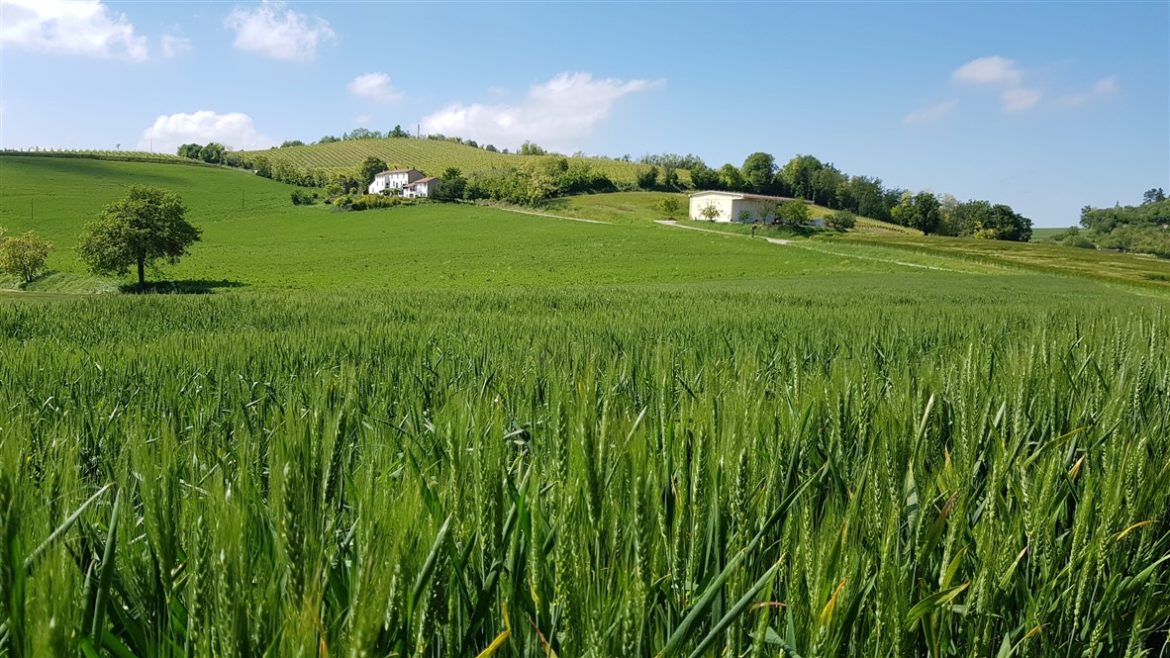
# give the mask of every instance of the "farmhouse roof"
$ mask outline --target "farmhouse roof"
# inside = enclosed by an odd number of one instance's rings
[[[380,176],[385,175],[399,173],[407,173],[412,172],[422,173],[421,171],[413,168],[399,168],[401,169],[386,170],[378,173],[376,176]]]
[[[690,194],[689,197],[696,197],[708,195],[716,195],[732,197],[736,199],[753,200],[784,201],[788,201],[795,200],[791,197],[775,196],[749,193],[714,190],[709,190]]]

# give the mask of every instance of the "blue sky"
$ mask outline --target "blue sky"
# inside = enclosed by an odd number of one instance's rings
[[[1170,3],[842,3],[662,4],[405,3],[61,2],[54,0],[4,0],[0,15],[0,145],[7,148],[49,147],[171,150],[182,141],[222,141],[233,147],[262,147],[293,138],[308,141],[361,126],[385,131],[400,124],[515,148],[527,138],[551,148],[595,154],[696,153],[715,168],[763,149],[782,163],[797,153],[813,154],[851,174],[879,175],[888,185],[1008,203],[1043,227],[1074,224],[1082,206],[1137,202],[1148,187],[1170,187]]]

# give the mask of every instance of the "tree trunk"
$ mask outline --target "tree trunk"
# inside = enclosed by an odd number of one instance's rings
[[[145,283],[144,266],[144,258],[139,256],[137,263],[138,281],[139,287],[143,287]]]

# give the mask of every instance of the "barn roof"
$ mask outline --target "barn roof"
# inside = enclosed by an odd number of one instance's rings
[[[791,197],[775,196],[748,193],[714,190],[696,192],[689,195],[691,197],[699,197],[711,195],[730,197],[736,199],[751,200],[788,201],[795,200]]]

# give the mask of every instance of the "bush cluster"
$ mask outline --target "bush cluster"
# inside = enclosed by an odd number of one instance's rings
[[[1053,237],[1052,241],[1070,246],[1105,249],[1127,252],[1149,254],[1162,258],[1170,258],[1170,200],[1166,199],[1160,188],[1146,191],[1142,204],[1135,206],[1115,206],[1111,208],[1083,208],[1081,215],[1081,228],[1072,228]]]
[[[590,167],[587,163],[559,157],[524,164],[521,168],[511,167],[475,172],[467,178],[463,198],[470,200],[484,199],[524,205],[534,205],[551,198],[573,194],[609,192],[616,191],[618,187],[605,174]]]
[[[345,210],[361,211],[371,209],[414,205],[418,202],[414,199],[395,196],[360,194],[346,194],[328,200],[334,207]]]
[[[294,205],[312,205],[316,203],[319,197],[318,193],[296,188],[291,194],[291,200]]]

